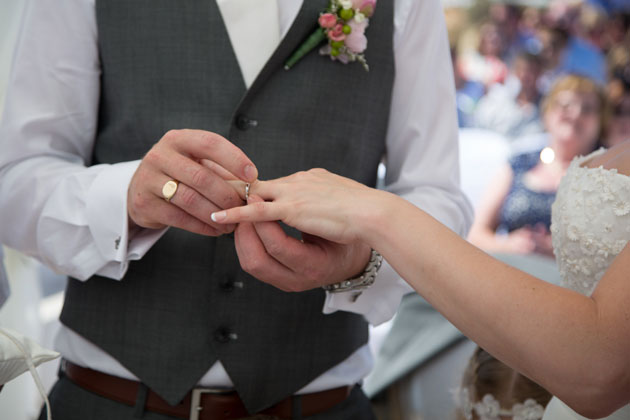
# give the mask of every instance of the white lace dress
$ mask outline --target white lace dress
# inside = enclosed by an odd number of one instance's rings
[[[555,202],[552,207],[552,220],[551,229],[553,246],[562,280],[564,286],[586,295],[590,295],[608,267],[625,246],[630,238],[630,177],[601,167],[589,168],[581,166],[606,150],[602,149],[586,156],[575,158],[569,167],[559,187]],[[585,419],[554,397],[547,407],[543,420],[568,420]],[[612,420],[630,420],[630,404],[605,419]]]

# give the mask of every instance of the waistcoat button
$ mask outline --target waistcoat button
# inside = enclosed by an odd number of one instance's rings
[[[220,282],[220,287],[223,291],[230,292],[234,290],[235,286],[233,279],[229,277]]]
[[[240,130],[245,131],[258,125],[258,121],[253,119],[248,118],[246,115],[240,114],[236,117],[235,123],[236,127]]]
[[[218,329],[214,332],[214,339],[219,342],[222,343],[226,343],[232,340],[236,340],[238,338],[237,334],[233,332],[226,328],[223,327]]]

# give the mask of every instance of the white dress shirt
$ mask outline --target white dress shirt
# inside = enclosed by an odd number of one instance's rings
[[[130,261],[140,259],[165,231],[144,229],[129,234],[126,197],[128,184],[140,161],[90,166],[98,114],[100,70],[94,0],[30,0],[18,40],[0,131],[0,242],[33,256],[59,272],[84,280],[95,274],[118,280],[122,279]],[[459,187],[459,170],[454,83],[441,1],[397,0],[394,12],[394,49],[396,70],[386,145],[386,188],[421,207],[460,235],[465,235],[472,221],[471,207]],[[390,267],[384,263],[376,283],[354,302],[349,294],[327,294],[322,312],[330,313],[341,310],[363,314],[370,323],[376,325],[392,318],[402,295],[411,289]],[[70,329],[63,327],[56,340],[56,347],[66,358],[78,364],[126,378],[135,377],[114,359]],[[301,394],[358,382],[371,370],[372,358],[367,345],[303,388]],[[251,84],[264,60],[248,57],[243,41],[234,36],[233,21],[225,5],[232,0],[218,0],[236,54],[247,85]],[[266,42],[279,42],[288,31],[300,8],[303,0],[277,0],[277,39],[271,32]],[[218,361],[199,381],[202,386],[231,386],[231,381]],[[369,62],[369,41],[366,56]]]

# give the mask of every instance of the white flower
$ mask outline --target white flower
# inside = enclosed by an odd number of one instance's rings
[[[578,260],[572,259],[567,259],[566,261],[566,265],[568,269],[571,273],[576,274],[580,272],[580,265]]]
[[[569,225],[568,229],[567,230],[567,236],[570,240],[575,241],[579,240],[579,235],[580,233],[579,228],[575,225]]]
[[[354,16],[354,20],[358,23],[362,23],[366,18],[364,14],[360,12],[356,12]]]
[[[616,216],[624,216],[630,213],[630,203],[628,202],[619,201],[613,204],[613,211]]]
[[[499,420],[501,411],[499,402],[490,394],[486,394],[481,401],[474,404],[474,409],[480,420]]]
[[[513,420],[537,420],[542,419],[544,412],[544,408],[533,399],[527,399],[524,404],[515,404],[512,410]]]
[[[588,255],[592,255],[597,251],[598,245],[595,239],[592,235],[587,235],[582,238],[581,243],[581,248],[582,252]]]
[[[344,9],[348,9],[352,8],[352,1],[350,0],[338,0],[339,5]]]

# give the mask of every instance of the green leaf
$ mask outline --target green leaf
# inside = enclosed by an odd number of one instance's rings
[[[316,47],[326,39],[326,34],[324,28],[318,27],[296,50],[286,62],[284,68],[288,70],[294,66],[299,60],[309,52]]]

